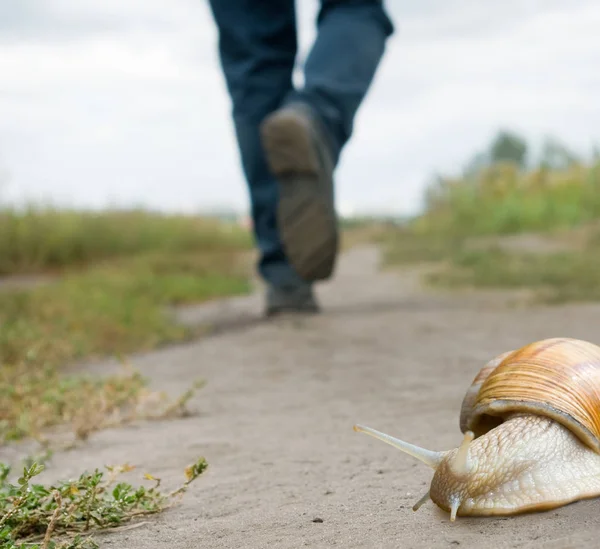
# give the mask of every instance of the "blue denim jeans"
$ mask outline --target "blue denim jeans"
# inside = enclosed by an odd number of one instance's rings
[[[232,103],[232,114],[243,170],[249,189],[255,238],[260,254],[258,270],[263,279],[274,286],[293,285],[301,281],[287,260],[278,232],[276,217],[278,194],[277,183],[267,167],[259,135],[259,126],[266,116],[287,103],[301,101],[309,105],[321,120],[332,144],[335,165],[352,133],[355,115],[369,88],[384,52],[386,40],[395,30],[384,8],[382,0],[322,0],[317,21],[317,36],[304,66],[304,87],[296,90],[291,80],[297,53],[297,26],[294,0],[208,0],[219,32],[219,57]]]

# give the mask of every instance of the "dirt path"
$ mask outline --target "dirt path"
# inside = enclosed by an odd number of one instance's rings
[[[137,466],[136,479],[146,470],[163,478],[167,486],[180,482],[183,468],[200,456],[206,456],[210,468],[191,488],[181,505],[138,529],[101,536],[101,546],[127,549],[196,548],[367,548],[598,547],[600,500],[580,502],[555,511],[506,519],[459,519],[453,524],[431,501],[415,514],[410,507],[425,492],[432,471],[397,450],[351,430],[358,421],[433,449],[450,449],[461,441],[457,418],[463,394],[478,368],[492,356],[537,339],[554,336],[571,336],[597,341],[600,305],[515,309],[487,296],[438,295],[419,291],[412,277],[377,273],[378,252],[366,248],[351,250],[340,263],[337,280],[319,289],[326,313],[310,319],[260,322],[254,318],[262,303],[255,297],[182,312],[184,320],[218,319],[222,332],[196,343],[133,358],[133,363],[153,379],[156,387],[180,393],[198,376],[209,382],[193,402],[200,415],[184,419],[106,431],[93,436],[85,448],[55,456],[46,477],[72,477],[85,468],[128,462]]]

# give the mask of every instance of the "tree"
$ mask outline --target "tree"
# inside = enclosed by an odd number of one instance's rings
[[[508,162],[512,163],[521,168],[526,166],[528,148],[524,139],[514,133],[502,129],[497,135],[490,145],[489,156],[490,163]]]

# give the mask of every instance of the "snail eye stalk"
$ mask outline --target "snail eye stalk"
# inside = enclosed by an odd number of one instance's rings
[[[364,433],[393,446],[398,449],[418,459],[435,470],[439,465],[446,452],[437,452],[428,450],[414,445],[391,436],[378,431],[371,428],[359,425],[354,425],[354,431]]]

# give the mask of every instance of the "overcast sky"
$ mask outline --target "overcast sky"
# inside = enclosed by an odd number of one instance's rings
[[[0,193],[4,200],[35,199],[76,206],[141,205],[175,211],[189,211],[212,206],[231,206],[247,210],[248,195],[241,172],[229,114],[230,106],[217,60],[216,33],[206,0],[0,0],[0,168],[9,176]],[[469,0],[387,0],[387,6],[397,28],[375,82],[357,117],[354,139],[346,149],[338,173],[338,198],[341,208],[393,210],[411,214],[419,209],[426,181],[433,172],[457,172],[477,149],[483,149],[500,126],[514,129],[537,143],[546,134],[553,134],[578,151],[588,154],[595,142],[600,143],[600,2],[596,0],[507,0],[500,2]],[[313,38],[318,0],[297,0],[301,35],[301,62]]]

